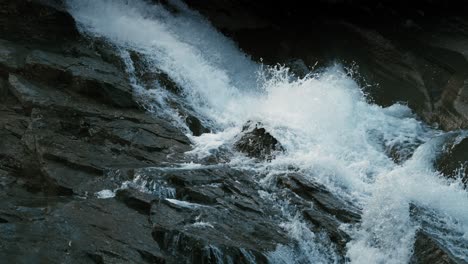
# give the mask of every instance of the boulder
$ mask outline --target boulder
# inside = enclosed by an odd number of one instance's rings
[[[188,127],[194,136],[199,136],[205,133],[211,132],[210,131],[210,130],[204,126],[200,120],[196,117],[192,115],[188,115],[185,119],[185,121]]]
[[[243,128],[241,137],[237,141],[234,145],[235,149],[243,153],[252,158],[256,158],[260,160],[265,160],[270,161],[274,158],[276,153],[285,151],[280,142],[262,127],[260,123],[248,122]]]

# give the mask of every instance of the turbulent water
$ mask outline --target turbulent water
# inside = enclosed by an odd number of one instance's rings
[[[265,67],[253,61],[238,49],[234,43],[215,30],[205,19],[178,1],[171,2],[179,11],[175,15],[162,6],[141,1],[97,0],[68,0],[69,8],[84,33],[94,38],[105,39],[117,47],[125,61],[136,95],[149,110],[172,120],[186,130],[180,116],[167,103],[173,95],[155,84],[154,89],[145,89],[139,80],[130,57],[131,52],[137,51],[148,64],[166,73],[182,88],[182,102],[214,132],[195,137],[187,131],[195,149],[186,155],[199,158],[210,155],[221,148],[230,148],[248,120],[260,121],[270,133],[281,142],[286,151],[271,162],[258,164],[239,154],[231,157],[230,166],[259,171],[265,177],[258,183],[268,185],[272,177],[293,167],[314,180],[325,185],[336,194],[363,210],[361,223],[342,227],[351,236],[346,255],[350,263],[407,263],[411,255],[416,232],[423,222],[430,223],[425,228],[456,256],[468,261],[468,195],[459,181],[447,181],[433,168],[433,161],[447,138],[455,136],[430,128],[417,119],[406,106],[398,104],[385,108],[369,103],[362,91],[347,70],[337,64],[318,70],[303,78],[297,78],[284,67]],[[306,228],[303,220],[284,204],[287,220],[281,225],[300,246],[298,251],[281,246],[270,255],[271,261],[294,263],[298,259],[306,259],[310,262],[323,263],[338,261],[335,250]],[[390,148],[409,158],[398,165],[388,154]],[[410,215],[412,204],[424,211],[415,216]],[[274,199],[273,193],[264,199]]]

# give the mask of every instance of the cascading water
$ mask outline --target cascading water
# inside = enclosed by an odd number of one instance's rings
[[[252,120],[260,122],[287,150],[271,162],[256,163],[238,154],[231,157],[230,166],[258,171],[266,177],[259,184],[269,185],[268,179],[293,167],[315,181],[325,185],[336,195],[362,209],[362,218],[359,224],[343,226],[352,239],[347,245],[347,259],[353,263],[408,263],[416,233],[422,221],[433,223],[427,229],[455,256],[468,262],[468,194],[460,182],[445,180],[433,167],[433,160],[447,137],[453,136],[430,128],[418,121],[406,106],[398,104],[385,108],[367,102],[359,86],[341,66],[335,65],[302,78],[296,78],[285,67],[265,68],[251,60],[236,47],[234,43],[215,30],[207,21],[177,0],[170,3],[180,11],[175,15],[162,6],[141,1],[105,0],[68,0],[69,8],[84,33],[92,37],[104,38],[119,49],[126,61],[130,77],[134,70],[128,53],[135,50],[153,67],[164,72],[183,89],[181,97],[203,122],[210,125],[214,132],[196,137],[187,132],[195,147],[188,155],[202,158],[222,147],[230,147],[246,122]],[[287,222],[282,226],[300,245],[299,249],[293,250],[283,247],[271,253],[271,259],[286,262],[304,261],[313,262],[337,262],[336,252],[320,242],[319,235],[308,230],[297,215],[284,204]],[[171,95],[163,89],[147,90],[141,87],[138,78],[133,76],[135,94],[152,106],[155,114],[169,114],[177,122],[178,114],[170,111],[163,101]],[[409,159],[398,164],[388,156],[388,150],[395,147],[414,154]],[[411,216],[411,206],[416,206],[425,212],[415,217]],[[264,199],[276,199],[272,192]]]

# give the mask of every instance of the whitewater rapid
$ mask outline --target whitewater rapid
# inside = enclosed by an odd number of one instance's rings
[[[342,66],[334,65],[314,72],[303,78],[297,78],[285,67],[266,67],[253,61],[230,40],[214,29],[207,20],[178,1],[170,1],[180,12],[173,14],[162,6],[139,0],[68,0],[69,9],[85,35],[96,38],[104,38],[118,49],[126,63],[136,94],[153,113],[169,116],[176,123],[183,127],[180,116],[168,107],[165,100],[173,96],[164,89],[145,90],[135,74],[129,52],[136,51],[153,67],[166,73],[181,87],[183,100],[212,132],[196,137],[187,132],[195,148],[188,154],[202,159],[222,147],[230,148],[248,120],[260,121],[270,133],[281,142],[286,151],[270,163],[255,163],[240,154],[232,156],[230,166],[261,171],[266,175],[261,184],[269,184],[268,179],[293,167],[314,180],[325,185],[334,193],[362,209],[362,220],[358,225],[342,227],[353,238],[347,245],[347,257],[351,263],[407,263],[411,255],[416,232],[422,220],[432,223],[433,229],[427,231],[435,235],[456,257],[468,260],[468,194],[460,182],[447,180],[434,169],[433,161],[449,134],[433,129],[418,120],[408,107],[398,104],[385,108],[369,103],[359,86]],[[279,262],[294,263],[300,253],[301,258],[316,263],[336,262],[335,253],[305,226],[301,218],[292,213],[289,221],[282,226],[301,245],[299,253],[280,247],[270,256]],[[387,149],[399,149],[402,155],[412,156],[399,165],[389,157]],[[410,214],[412,204],[430,212],[414,217]],[[438,228],[450,230],[450,234],[440,233]]]

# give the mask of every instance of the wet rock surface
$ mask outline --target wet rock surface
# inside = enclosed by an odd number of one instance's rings
[[[271,210],[271,206],[260,198],[254,184],[247,178],[251,175],[227,168],[221,168],[213,170],[198,170],[169,172],[166,177],[167,181],[173,183],[176,189],[175,199],[157,200],[152,204],[151,219],[153,223],[153,236],[158,242],[160,247],[169,255],[180,260],[185,258],[189,262],[197,263],[205,261],[219,263],[232,261],[236,263],[248,263],[252,260],[257,263],[267,263],[266,253],[275,250],[277,244],[287,244],[288,240],[284,231],[279,228],[277,221],[269,217],[279,213]]]
[[[325,232],[332,242],[338,249],[341,254],[345,254],[346,250],[346,244],[350,239],[349,235],[339,228],[342,224],[351,223],[358,223],[360,220],[360,210],[350,205],[343,200],[335,196],[323,186],[309,179],[302,174],[292,173],[281,176],[278,180],[279,185],[290,190],[296,195],[303,199],[295,202],[298,204],[303,204],[304,207],[302,212],[305,218],[311,225],[311,229],[317,232]],[[303,203],[311,202],[313,206],[308,206]]]
[[[151,236],[151,226],[146,216],[128,208],[124,204],[112,199],[90,199],[83,201],[57,196],[43,196],[22,191],[2,193],[2,198],[0,214],[3,220],[0,226],[2,237],[0,254],[1,260],[10,263],[164,263],[164,259],[158,246]],[[17,200],[13,203],[7,201],[13,198]]]
[[[116,172],[121,169],[161,165],[183,159],[183,151],[190,149],[190,142],[181,131],[168,122],[150,115],[138,108],[125,73],[99,53],[95,44],[80,36],[70,15],[50,5],[54,1],[1,1],[0,8],[2,14],[0,20],[0,183],[1,194],[0,213],[0,260],[10,263],[165,263],[158,245],[151,235],[152,227],[147,215],[129,206],[125,195],[118,193],[118,199],[95,199],[95,193],[104,189],[117,189],[125,181],[129,179],[128,175]]]
[[[454,264],[458,263],[453,256],[452,256],[436,241],[427,234],[421,231],[416,234],[416,241],[414,245],[414,252],[410,262],[412,264],[433,263],[436,264]]]
[[[447,231],[445,227],[440,225],[440,219],[430,210],[423,206],[417,206],[411,203],[410,208],[410,214],[412,218],[420,223],[420,228],[415,235],[415,241],[413,247],[413,253],[409,261],[410,264],[417,263],[467,263],[462,258],[465,256],[455,256],[441,241]],[[453,243],[460,244],[461,248],[468,249],[468,245],[462,241],[457,241],[456,239],[451,242]]]
[[[276,153],[279,153],[285,151],[280,142],[269,133],[260,123],[252,122],[248,122],[243,128],[241,137],[239,139],[234,145],[234,148],[252,158],[256,158],[262,160],[270,160],[274,159]]]
[[[181,130],[168,121],[145,112],[133,92],[122,62],[107,43],[80,36],[73,19],[65,10],[61,0],[0,1],[0,260],[9,263],[267,263],[272,261],[270,253],[282,245],[293,247],[297,244],[280,225],[287,220],[277,205],[278,201],[292,201],[313,232],[322,233],[338,252],[343,263],[349,235],[341,229],[341,225],[360,222],[360,211],[315,182],[312,176],[293,173],[278,175],[274,185],[283,191],[274,199],[269,197],[271,191],[258,181],[265,175],[228,167],[206,165],[220,162],[224,157],[220,154],[212,160],[204,160],[205,167],[173,167],[188,160],[183,154],[191,148],[190,141]],[[445,34],[436,37],[438,48],[427,47],[441,56],[427,58],[415,52],[411,55],[378,32],[347,22],[314,21],[328,27],[357,42],[342,44],[366,48],[369,52],[362,56],[386,88],[373,92],[376,101],[383,104],[404,99],[417,106],[447,128],[465,126],[464,91],[460,85],[466,64],[460,57],[462,39],[447,43]],[[271,17],[258,16],[258,3],[222,1],[227,12],[218,12],[217,5],[207,5],[205,12],[225,33],[234,37],[248,53],[272,60],[283,59],[295,67],[299,75],[304,75],[310,63],[335,51],[347,58],[340,47],[325,46],[303,57],[305,50],[311,50],[312,39],[303,43],[291,37],[296,31],[286,34],[279,47],[271,48],[263,41],[276,42],[272,35],[285,31],[271,26]],[[139,77],[149,89],[154,85],[164,88],[174,96],[172,107],[178,110],[193,135],[198,136],[209,131],[205,124],[177,101],[181,88],[164,73],[148,65],[136,54],[130,54]],[[285,149],[261,124],[250,122],[239,136],[234,148],[250,157],[269,161]],[[453,263],[453,258],[429,234],[419,233],[416,242],[413,263]],[[463,160],[463,140],[449,154],[449,160]],[[432,70],[438,71],[438,84],[431,80]],[[451,163],[443,162],[443,170],[452,171]],[[390,85],[401,90],[385,94]],[[334,39],[334,34],[324,36],[325,43]],[[239,3],[249,7],[248,13]],[[263,45],[265,53],[257,53]],[[176,7],[171,7],[171,12],[177,12]],[[449,28],[443,24],[441,31]]]
[[[457,179],[461,181],[466,187],[468,184],[467,172],[468,160],[468,138],[463,138],[455,137],[447,141],[442,152],[439,157],[436,161],[436,168],[444,175],[449,177],[453,179]]]

